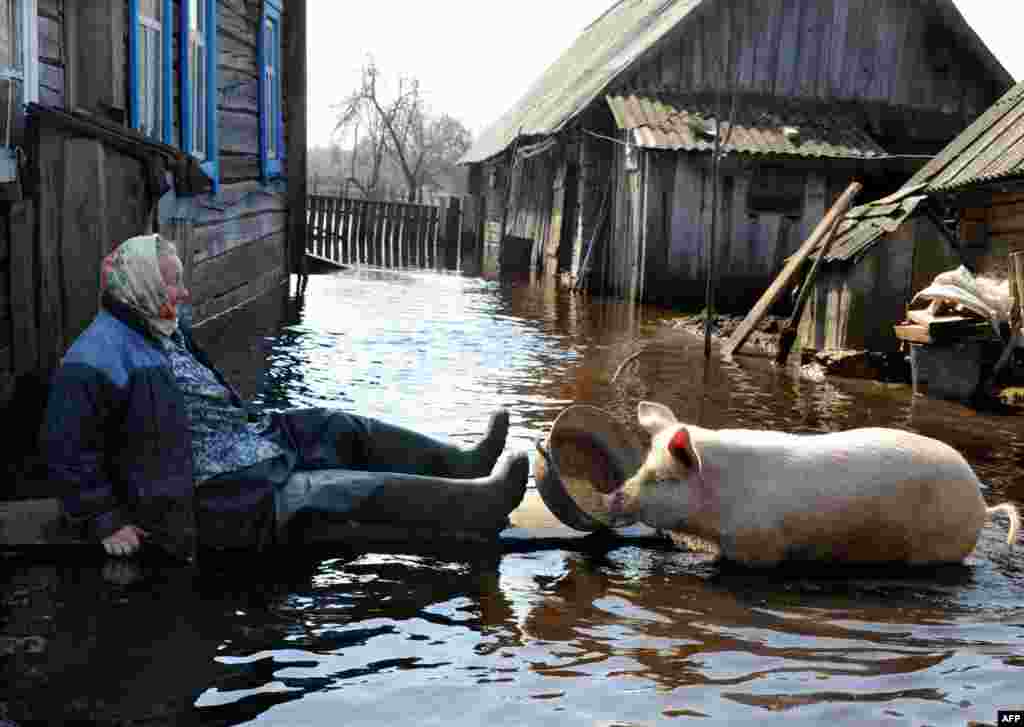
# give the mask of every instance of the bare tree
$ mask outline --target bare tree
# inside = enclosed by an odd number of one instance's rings
[[[454,170],[455,163],[470,146],[471,138],[469,131],[457,120],[447,115],[432,117],[427,111],[418,80],[400,76],[396,95],[388,101],[380,83],[381,73],[371,57],[362,70],[361,85],[339,107],[337,130],[365,127],[369,133],[374,154],[371,165],[373,189],[380,183],[381,163],[385,155],[394,163],[403,178],[408,201],[418,201],[423,185],[429,182],[436,183],[443,174]]]
[[[377,101],[377,82],[379,74],[371,58],[363,69],[360,88],[353,92],[336,107],[339,113],[335,128],[336,134],[352,130],[354,137],[350,173],[346,180],[358,188],[366,199],[376,199],[379,195],[382,164],[388,149],[389,140],[386,128],[386,118],[398,112],[394,109],[383,111]],[[369,161],[359,168],[357,162],[360,155],[366,155]],[[360,130],[365,130],[365,136],[360,138]]]

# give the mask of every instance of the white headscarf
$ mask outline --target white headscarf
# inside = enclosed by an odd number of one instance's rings
[[[172,304],[170,295],[161,273],[159,261],[161,257],[172,257],[181,268],[175,245],[155,234],[130,238],[122,243],[103,260],[101,276],[101,293],[105,292],[140,315],[152,332],[165,336],[171,336],[177,328],[177,306]]]

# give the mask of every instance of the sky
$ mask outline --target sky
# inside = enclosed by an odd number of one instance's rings
[[[342,0],[308,0],[308,85],[309,145],[326,146],[335,141],[346,147],[351,143],[333,135],[336,113],[332,107],[358,86],[360,69],[368,55],[372,55],[386,79],[393,81],[402,73],[418,78],[431,111],[455,116],[476,136],[507,110],[588,25],[613,4],[613,0],[518,0],[514,3],[491,0],[377,0],[373,2]],[[1024,79],[1024,47],[1016,18],[1007,15],[1008,0],[955,0],[960,12],[1015,80]]]

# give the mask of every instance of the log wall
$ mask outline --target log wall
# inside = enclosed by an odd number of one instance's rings
[[[993,80],[946,3],[936,0],[733,0],[705,4],[667,35],[615,83],[618,88],[668,88],[684,92],[725,92],[734,88],[723,71],[725,50],[730,42],[739,91],[787,97],[863,103],[879,137],[950,136],[987,109],[1007,87]],[[950,122],[935,126],[946,115]],[[897,108],[896,116],[885,112]]]
[[[288,220],[287,185],[283,179],[266,182],[260,176],[257,35],[262,2],[254,0],[218,0],[218,117],[221,185],[218,192],[178,197],[173,189],[159,199],[143,145],[133,152],[130,134],[116,144],[105,134],[41,124],[37,132],[13,139],[29,154],[27,172],[20,186],[0,193],[0,401],[7,400],[12,380],[19,374],[51,370],[69,345],[97,312],[100,259],[123,239],[158,230],[177,242],[194,302],[194,321],[199,325],[283,283],[287,266],[284,253]],[[40,106],[83,110],[103,124],[126,124],[128,0],[39,0]],[[286,100],[293,83],[285,67],[282,76],[282,97]],[[175,0],[172,24],[178,42],[180,0]],[[180,98],[175,72],[175,130],[177,136]],[[289,8],[303,4],[303,0],[286,3],[283,24],[289,30]],[[292,33],[283,53],[304,34]],[[297,220],[304,224],[304,209]]]

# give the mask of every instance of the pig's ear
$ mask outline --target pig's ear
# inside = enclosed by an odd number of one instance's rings
[[[694,447],[688,430],[686,426],[680,425],[667,442],[667,448],[669,452],[675,460],[689,470],[701,470],[700,459]]]
[[[645,430],[653,436],[667,427],[678,424],[678,420],[672,411],[665,405],[658,403],[645,401],[641,401],[638,405],[638,422]]]

